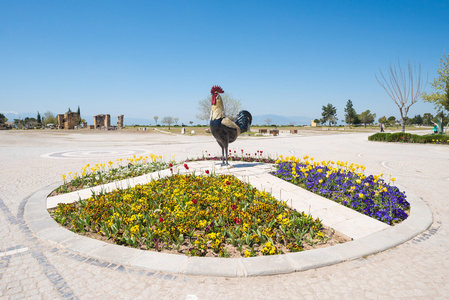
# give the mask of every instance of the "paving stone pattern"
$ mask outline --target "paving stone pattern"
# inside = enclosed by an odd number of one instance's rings
[[[368,174],[393,174],[398,183],[421,197],[433,212],[434,223],[428,230],[403,244],[375,255],[322,268],[282,275],[239,278],[229,278],[198,276],[183,276],[166,273],[151,272],[112,264],[75,254],[38,239],[23,220],[23,208],[28,196],[61,179],[61,174],[80,170],[85,164],[106,163],[110,160],[129,157],[131,152],[160,154],[167,158],[176,153],[176,160],[201,156],[206,152],[219,154],[219,147],[211,137],[192,137],[157,134],[146,134],[115,132],[93,133],[81,133],[74,131],[0,131],[0,243],[0,299],[218,299],[347,299],[413,298],[432,299],[447,299],[449,295],[449,283],[446,278],[449,274],[449,208],[447,203],[449,192],[449,147],[436,145],[389,144],[368,142],[366,133],[357,134],[315,135],[306,134],[260,138],[242,138],[230,146],[232,150],[254,153],[259,149],[272,156],[282,155],[313,156],[317,160],[342,160],[365,165]],[[72,152],[69,156],[47,154]]]

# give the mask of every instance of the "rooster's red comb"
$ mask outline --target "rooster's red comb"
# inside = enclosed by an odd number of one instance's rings
[[[218,93],[224,93],[223,89],[219,86],[215,85],[211,88],[211,94],[213,94],[217,92]]]

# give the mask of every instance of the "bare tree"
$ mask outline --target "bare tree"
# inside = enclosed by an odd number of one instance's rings
[[[158,116],[154,116],[153,118],[155,121],[157,126],[157,122],[159,118]]]
[[[168,126],[168,130],[170,130],[171,123],[172,125],[174,122],[174,118],[170,116],[167,116],[163,118],[162,121],[163,124],[167,124]]]
[[[390,65],[388,71],[388,77],[387,79],[379,68],[381,77],[380,80],[376,74],[376,78],[379,83],[398,107],[400,112],[401,118],[402,132],[405,132],[405,122],[407,119],[408,112],[411,106],[417,102],[421,94],[421,92],[424,88],[422,86],[421,69],[420,62],[417,69],[415,63],[413,68],[409,60],[407,71],[403,70],[398,60],[398,67]]]
[[[270,126],[273,120],[269,118],[268,118],[264,120],[265,123],[269,126]]]
[[[242,108],[241,101],[235,98],[231,95],[225,92],[221,97],[223,101],[224,109],[225,116],[231,119],[235,117]],[[211,94],[208,97],[198,102],[198,108],[199,112],[196,116],[197,119],[202,120],[209,120],[210,116],[211,106]]]
[[[176,125],[177,125],[177,124],[179,120],[179,119],[180,118],[176,117],[173,119]]]

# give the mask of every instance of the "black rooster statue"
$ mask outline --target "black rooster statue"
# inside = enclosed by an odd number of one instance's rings
[[[212,103],[210,119],[210,130],[216,140],[222,149],[222,166],[228,166],[228,144],[234,142],[240,134],[249,131],[252,120],[251,114],[245,110],[239,112],[234,121],[226,117],[224,113],[224,108],[222,99],[219,94],[224,92],[221,87],[216,85],[211,88],[212,99]]]

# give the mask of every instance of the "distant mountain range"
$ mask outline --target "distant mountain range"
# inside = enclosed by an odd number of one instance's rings
[[[291,124],[296,125],[310,125],[312,118],[304,116],[285,116],[270,114],[262,115],[253,116],[252,125],[289,125]],[[149,118],[139,118],[127,117],[125,114],[124,121],[125,125],[155,125],[154,120]],[[3,112],[3,113],[10,122],[14,121],[14,119],[23,119],[27,117],[32,118],[36,118],[38,114],[34,113],[25,113]],[[90,125],[93,123],[93,116],[81,115]],[[117,121],[117,118],[111,116],[111,125],[115,125]],[[196,120],[194,124],[206,124],[206,121],[200,121]],[[181,125],[183,121],[179,120],[178,124]],[[160,123],[162,119],[161,117],[158,123]]]
[[[270,124],[273,125],[310,125],[311,123],[312,118],[304,116],[283,116],[271,114],[265,114],[267,115],[263,115],[253,116],[253,119],[252,124],[255,125],[268,125],[267,121],[271,120]]]

